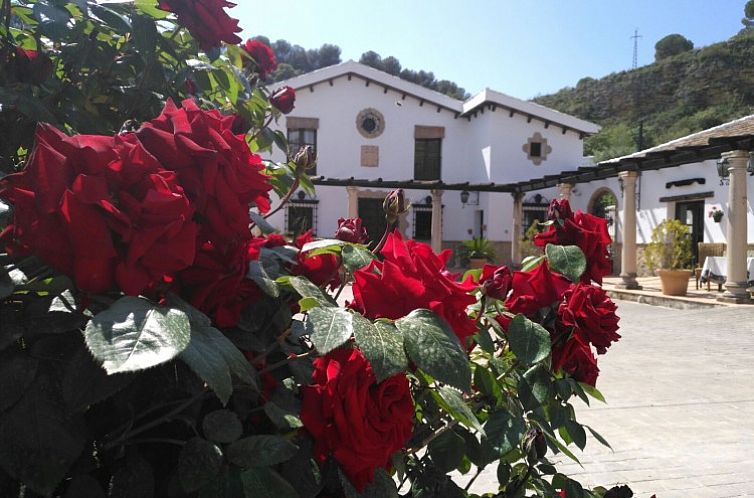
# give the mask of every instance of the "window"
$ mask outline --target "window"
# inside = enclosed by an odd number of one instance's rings
[[[414,222],[413,226],[414,230],[414,239],[421,240],[431,240],[432,211],[431,205],[413,205],[412,209],[414,213]]]
[[[317,149],[317,129],[301,128],[295,128],[293,129],[288,129],[288,155],[289,159],[292,159],[302,146],[308,145],[312,146],[316,157]],[[308,175],[316,175],[316,166],[308,171]]]
[[[541,157],[542,155],[542,143],[540,142],[531,142],[530,145],[530,150],[529,155],[532,157]]]
[[[441,149],[442,139],[436,138],[427,139],[421,138],[415,138],[415,144],[414,167],[414,180],[437,180],[441,179]]]
[[[316,235],[317,215],[317,207],[318,201],[315,199],[305,199],[301,200],[291,200],[287,208],[285,223],[287,232],[295,237],[312,228],[314,236]]]

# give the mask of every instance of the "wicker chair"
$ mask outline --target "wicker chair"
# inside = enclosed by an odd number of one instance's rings
[[[708,243],[700,242],[698,245],[698,265],[695,271],[696,285],[696,289],[699,289],[700,285],[701,272],[707,257],[710,256],[725,256],[725,253],[727,245],[724,243]],[[707,284],[707,290],[710,291],[710,283],[708,279]],[[718,291],[722,290],[722,284],[718,284]]]

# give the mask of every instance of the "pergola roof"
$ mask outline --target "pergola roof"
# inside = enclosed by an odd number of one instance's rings
[[[468,182],[446,183],[440,180],[436,181],[366,179],[313,177],[312,181],[315,185],[332,186],[353,186],[367,188],[399,188],[421,190],[439,189],[444,190],[520,193],[554,187],[561,183],[583,183],[613,177],[622,171],[650,171],[719,158],[722,153],[734,150],[754,150],[754,114],[647,149],[628,155],[604,161],[596,165],[563,171],[557,174],[547,175],[542,178],[507,184],[495,183],[472,183]]]

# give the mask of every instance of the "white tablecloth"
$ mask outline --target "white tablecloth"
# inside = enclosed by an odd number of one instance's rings
[[[702,273],[701,278],[702,282],[710,281],[716,283],[724,283],[727,278],[727,257],[708,256],[702,268]],[[749,285],[754,284],[754,257],[747,258],[748,280]]]

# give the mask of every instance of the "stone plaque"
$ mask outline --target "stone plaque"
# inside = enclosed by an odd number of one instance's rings
[[[361,167],[377,167],[379,164],[379,147],[371,145],[361,145]]]

